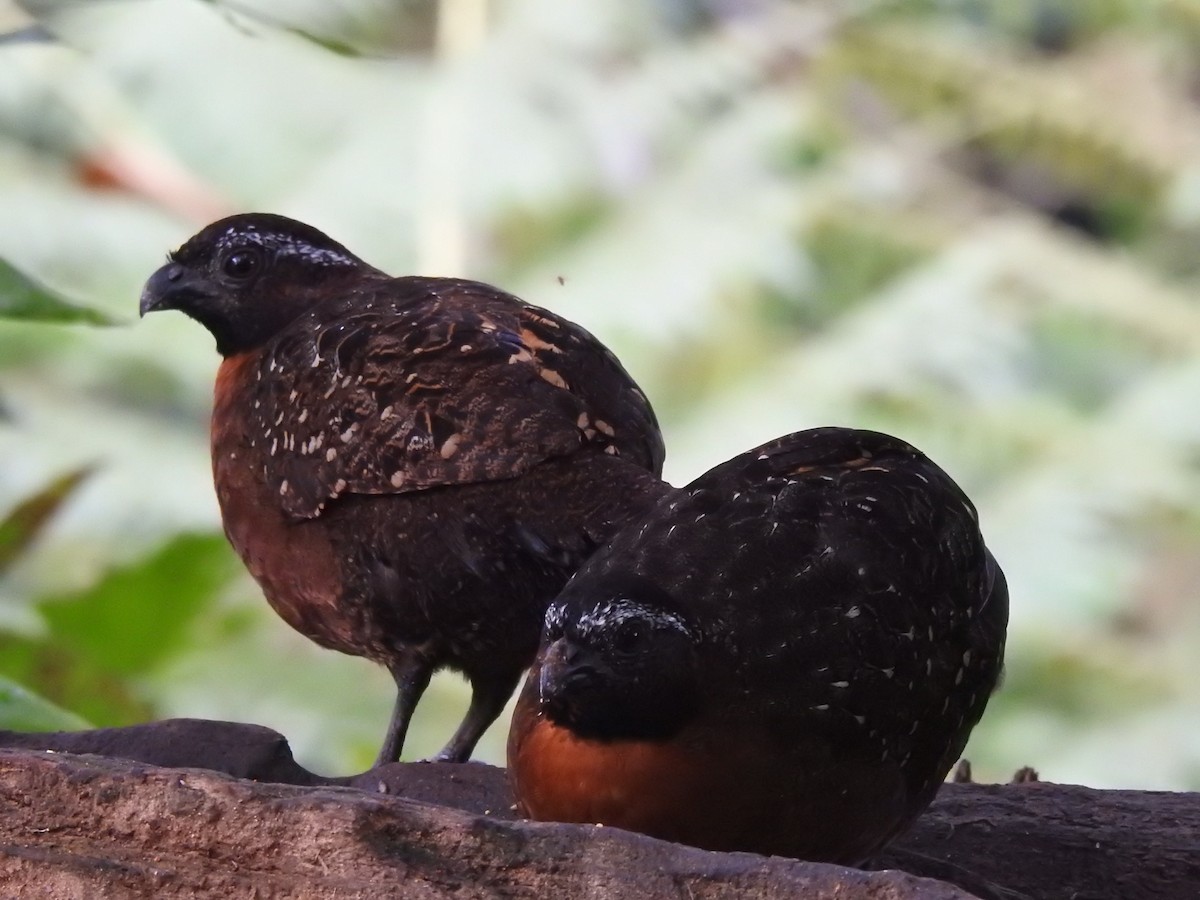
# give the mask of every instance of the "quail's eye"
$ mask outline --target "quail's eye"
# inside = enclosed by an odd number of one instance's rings
[[[617,626],[614,631],[612,639],[614,648],[621,653],[630,653],[636,651],[642,644],[649,632],[648,626],[643,622],[635,619],[626,621]]]
[[[222,268],[223,273],[230,278],[238,280],[245,280],[257,272],[261,264],[261,254],[255,250],[246,249],[235,251],[229,254],[224,261]]]

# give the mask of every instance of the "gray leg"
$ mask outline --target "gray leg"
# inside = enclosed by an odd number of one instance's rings
[[[522,673],[518,672],[515,677],[507,677],[472,680],[472,696],[467,713],[452,738],[432,760],[440,762],[464,762],[468,761],[479,739],[500,714],[516,686]]]
[[[423,659],[413,656],[389,669],[397,685],[397,695],[383,744],[375,764],[376,766],[398,761],[400,757],[410,721],[417,704],[429,684],[433,667]]]

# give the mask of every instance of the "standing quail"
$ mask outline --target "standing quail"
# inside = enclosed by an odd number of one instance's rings
[[[314,228],[280,216],[248,213],[214,222],[186,242],[145,284],[140,312],[177,308],[207,327],[224,359],[217,374],[212,422],[213,471],[225,532],[278,615],[321,646],[379,661],[393,674],[399,692],[378,762],[398,760],[412,713],[434,670],[447,666],[463,672],[473,686],[469,712],[437,758],[463,762],[500,711],[533,656],[546,605],[593,550],[662,495],[663,442],[650,403],[611,353],[583,328],[485,284],[448,278],[390,277]]]

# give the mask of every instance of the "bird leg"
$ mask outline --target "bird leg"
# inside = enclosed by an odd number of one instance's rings
[[[472,697],[465,716],[455,733],[446,745],[432,760],[439,762],[467,762],[480,738],[490,725],[497,719],[515,688],[521,676],[519,671],[514,677],[494,677],[472,679]]]
[[[432,666],[419,656],[411,655],[389,668],[397,687],[397,695],[383,744],[376,761],[376,766],[399,761],[410,721],[417,704],[428,685],[432,674]]]

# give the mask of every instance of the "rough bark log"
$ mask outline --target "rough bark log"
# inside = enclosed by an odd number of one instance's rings
[[[262,727],[193,720],[174,720],[130,728],[50,735],[0,734],[0,746],[31,749],[0,751],[0,896],[75,897],[173,896],[346,897],[703,897],[732,896],[946,900],[971,896],[950,885],[895,871],[868,872],[744,854],[713,854],[611,829],[515,821],[503,772],[485,765],[393,764],[351,778],[325,779],[297,765],[283,736]],[[912,831],[876,860],[873,869],[888,867],[955,880],[979,896],[1085,900],[1193,899],[1200,896],[1200,795],[1113,791],[1035,783],[1016,785],[949,784]],[[30,752],[33,748],[105,755],[108,759]]]
[[[208,896],[371,898],[393,896],[416,899],[456,897],[810,897],[816,900],[961,900],[970,896],[952,887],[896,872],[876,873],[741,854],[716,854],[653,840],[615,829],[509,821],[353,789],[262,784],[197,769],[163,769],[118,759],[0,750],[0,799],[6,811],[0,833],[0,883],[4,895],[53,898],[142,896],[161,898]]]

